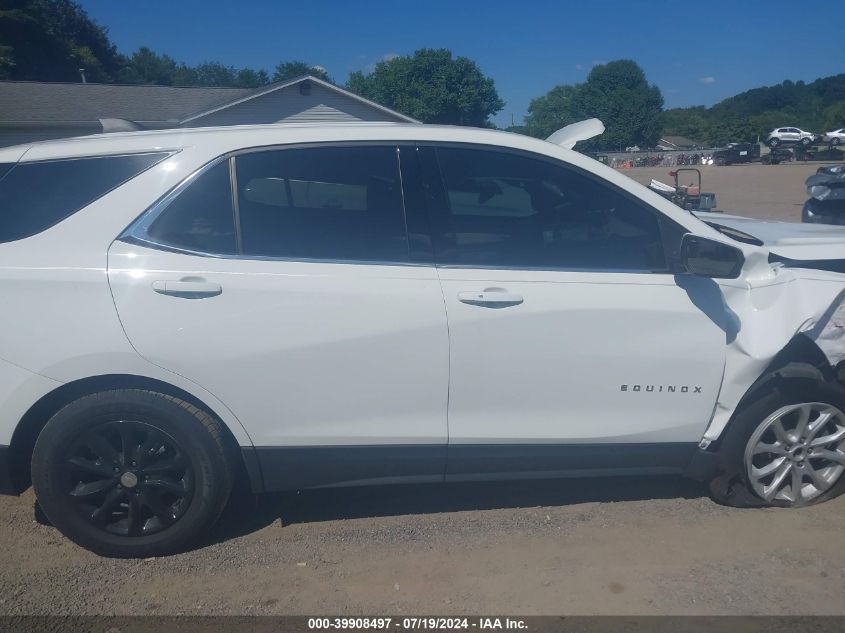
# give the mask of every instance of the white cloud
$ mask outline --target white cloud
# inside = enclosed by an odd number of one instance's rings
[[[393,52],[389,52],[385,54],[381,57],[382,62],[383,61],[390,61],[399,57],[400,55],[397,53]]]
[[[715,77],[711,76],[706,76],[705,77],[701,77],[698,81],[703,84],[710,84],[715,83],[716,79]]]
[[[576,63],[575,68],[577,70],[583,70],[584,67],[583,64],[579,64],[581,63],[577,64]]]

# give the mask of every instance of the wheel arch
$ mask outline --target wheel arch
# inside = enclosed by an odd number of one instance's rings
[[[844,379],[837,374],[842,373],[840,368],[833,368],[825,354],[815,342],[804,334],[797,334],[777,353],[747,390],[734,408],[727,422],[716,437],[701,445],[687,468],[686,474],[692,478],[701,481],[709,481],[731,470],[731,464],[726,463],[722,448],[729,429],[733,428],[737,417],[744,409],[764,396],[773,386],[783,390],[800,388],[802,384],[806,385],[807,381],[833,383]]]
[[[81,397],[102,391],[117,389],[140,389],[154,391],[182,399],[210,414],[220,425],[225,443],[233,455],[238,454],[239,471],[236,475],[248,477],[253,491],[260,491],[263,487],[263,479],[252,447],[242,447],[229,426],[215,410],[195,395],[173,384],[151,377],[128,374],[109,374],[82,378],[63,384],[43,396],[30,407],[16,425],[9,447],[9,466],[12,482],[17,492],[23,492],[31,483],[30,464],[35,443],[41,431],[52,416],[69,403]]]
[[[837,372],[819,346],[805,334],[801,333],[794,336],[773,358],[747,390],[735,407],[728,422],[721,431],[718,438],[713,439],[707,449],[717,451],[723,438],[741,410],[764,395],[775,382],[782,387],[798,386],[805,381],[816,381],[833,382],[838,379]]]

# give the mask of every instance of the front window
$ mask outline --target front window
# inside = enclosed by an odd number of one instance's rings
[[[666,269],[660,230],[655,213],[596,179],[553,162],[504,151],[443,147],[436,150],[445,193],[442,200],[432,202],[435,220],[436,259],[439,263],[452,265],[521,267],[586,270],[653,271]]]

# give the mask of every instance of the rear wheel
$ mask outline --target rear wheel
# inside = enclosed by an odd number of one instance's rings
[[[818,379],[781,380],[777,378],[767,382],[767,393],[753,401],[737,414],[723,441],[723,461],[728,471],[711,482],[711,491],[716,501],[737,506],[768,506],[800,507],[820,502],[840,495],[845,487],[845,394],[841,388]]]
[[[156,392],[137,390],[114,390],[86,396],[64,407],[44,427],[35,446],[32,464],[34,489],[41,507],[53,525],[74,542],[101,555],[120,557],[146,557],[171,553],[182,549],[213,523],[222,511],[232,486],[232,468],[223,441],[220,425],[205,412],[182,400]]]
[[[840,139],[838,138],[834,138],[831,140],[831,144],[835,146],[840,144]]]

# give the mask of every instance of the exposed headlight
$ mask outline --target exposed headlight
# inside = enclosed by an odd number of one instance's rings
[[[810,187],[808,192],[810,196],[818,200],[824,200],[829,196],[831,192],[830,188],[824,185],[815,185]]]

